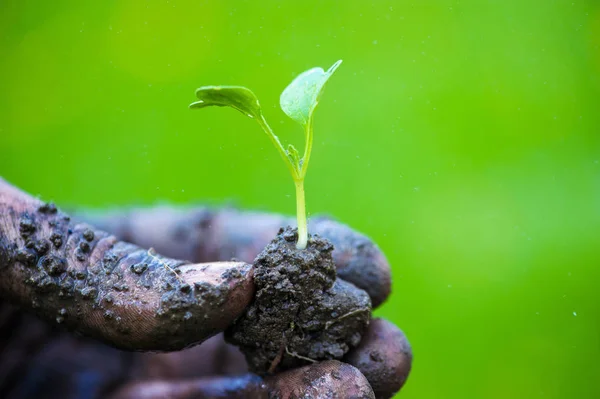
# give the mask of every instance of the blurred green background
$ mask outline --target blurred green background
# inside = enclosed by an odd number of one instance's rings
[[[64,206],[98,207],[165,202],[184,204],[233,202],[243,208],[294,213],[294,186],[277,153],[255,123],[230,109],[187,110],[197,86],[208,84],[238,84],[250,87],[258,94],[268,119],[283,140],[300,144],[303,133],[278,108],[279,93],[297,74],[313,66],[328,67],[339,58],[345,61],[329,84],[316,114],[314,151],[306,184],[309,213],[328,213],[374,238],[386,253],[394,268],[394,294],[377,313],[399,324],[409,336],[415,352],[414,369],[401,398],[599,398],[600,316],[598,302],[600,251],[600,3],[593,1],[299,1],[154,1],[52,2],[3,0],[0,6],[0,174],[23,189]]]

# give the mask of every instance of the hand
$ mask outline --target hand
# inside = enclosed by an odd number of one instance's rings
[[[264,214],[242,213],[232,210],[181,210],[162,208],[105,215],[80,215],[113,235],[72,220],[54,208],[28,196],[0,179],[0,299],[0,333],[3,337],[0,356],[0,397],[122,398],[299,397],[389,397],[401,387],[410,371],[411,355],[407,340],[398,328],[383,320],[373,320],[360,346],[349,353],[343,360],[320,362],[263,379],[247,373],[242,355],[233,347],[226,345],[220,335],[210,338],[230,325],[251,301],[253,293],[252,268],[248,263],[273,238],[278,228],[291,223],[286,218]],[[336,248],[334,254],[339,276],[366,290],[375,306],[386,300],[390,286],[389,268],[383,255],[368,239],[335,222],[320,219],[312,221],[311,231],[331,239]],[[165,258],[162,254],[204,263],[196,264]],[[177,351],[168,353],[143,353],[130,351]],[[204,345],[179,350],[204,340]],[[157,250],[143,249],[126,241]],[[22,310],[38,315],[33,318]],[[241,261],[225,261],[234,257]]]

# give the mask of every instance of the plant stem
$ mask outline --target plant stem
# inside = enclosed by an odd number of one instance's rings
[[[296,247],[301,250],[305,249],[307,245],[308,235],[307,226],[306,209],[305,202],[304,183],[303,179],[299,180],[295,180],[296,191],[297,207],[298,240]]]
[[[297,211],[298,237],[298,241],[296,247],[301,250],[305,249],[307,245],[308,237],[305,196],[304,187],[304,178],[305,178],[312,147],[313,138],[312,125],[312,117],[310,117],[306,126],[305,148],[302,160],[302,165],[298,165],[298,173],[299,177],[298,179],[294,179],[296,187]]]
[[[283,160],[288,168],[295,181],[299,176],[295,166],[290,159],[282,145],[280,141],[266,121],[266,119],[261,114],[261,118],[256,120],[267,135],[271,141],[278,151]]]
[[[305,128],[306,129],[305,134],[305,147],[303,156],[302,161],[301,169],[299,173],[300,177],[303,178],[305,177],[309,162],[312,148],[313,140],[313,119],[311,114]]]
[[[312,121],[312,117],[310,117],[305,128],[306,138],[305,149],[301,164],[296,164],[284,149],[279,139],[275,134],[262,115],[261,118],[256,120],[268,136],[280,154],[287,166],[294,180],[296,189],[297,211],[298,236],[297,249],[303,250],[307,247],[308,236],[305,199],[304,184],[304,179],[310,157],[313,142]]]

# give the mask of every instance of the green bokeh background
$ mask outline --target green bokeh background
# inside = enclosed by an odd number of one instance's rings
[[[28,191],[64,206],[98,207],[169,202],[184,204],[233,202],[244,208],[294,213],[294,186],[278,155],[254,122],[228,109],[187,110],[196,87],[207,84],[241,84],[252,88],[261,99],[267,118],[284,141],[301,143],[303,133],[278,108],[278,95],[295,75],[313,66],[327,67],[340,58],[345,61],[328,85],[316,115],[314,150],[306,186],[309,213],[328,213],[374,238],[386,253],[394,269],[394,294],[377,313],[401,325],[411,340],[415,355],[414,370],[400,398],[599,398],[600,318],[598,300],[600,253],[600,3],[593,1],[304,1],[300,2],[248,1],[3,1],[0,6],[0,175]]]

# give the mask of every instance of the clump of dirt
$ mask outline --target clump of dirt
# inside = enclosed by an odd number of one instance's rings
[[[239,347],[245,355],[251,371],[261,374],[271,373],[305,365],[312,362],[329,359],[341,359],[350,348],[358,345],[369,324],[371,312],[371,301],[366,292],[345,281],[336,279],[336,270],[332,257],[333,245],[326,239],[316,236],[311,237],[305,250],[296,249],[297,229],[288,228],[280,230],[278,235],[254,260],[254,279],[257,290],[254,301],[240,318],[226,332],[226,339]]]

